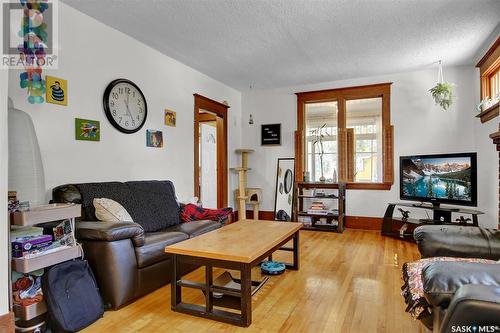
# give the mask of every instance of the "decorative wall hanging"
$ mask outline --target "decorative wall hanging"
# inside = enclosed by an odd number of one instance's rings
[[[262,125],[261,128],[261,145],[280,145],[281,143],[281,124],[268,124],[266,125]]]
[[[85,119],[75,118],[75,140],[94,141],[100,141],[100,122],[95,120],[91,120]]]
[[[63,105],[67,105],[68,98],[67,85],[67,81],[63,79],[49,76],[46,76],[45,83],[46,81],[46,102],[49,103]]]
[[[164,110],[165,114],[165,125],[168,126],[172,127],[176,127],[176,112],[166,109]]]
[[[43,22],[43,13],[48,7],[47,0],[30,1],[20,0],[23,10],[22,26],[19,35],[23,37],[23,43],[18,46],[20,57],[26,70],[20,74],[20,88],[27,89],[28,95],[28,102],[32,104],[44,102],[45,86],[45,80],[42,79],[42,67],[45,63],[48,35],[46,31],[48,25]]]
[[[295,158],[278,158],[276,179],[275,198],[275,208],[274,210],[275,220],[286,221],[291,221],[292,215],[294,184],[295,177],[294,173],[295,163]]]
[[[453,90],[454,84],[445,82],[443,74],[442,63],[440,59],[438,70],[438,83],[434,87],[429,90],[436,104],[441,106],[445,111],[452,105],[453,101]]]
[[[152,130],[148,129],[147,131],[146,129],[146,141],[147,147],[162,148],[163,146],[163,135],[162,131]]]

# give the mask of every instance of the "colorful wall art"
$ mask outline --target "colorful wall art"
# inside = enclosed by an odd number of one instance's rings
[[[44,103],[45,86],[45,82],[42,78],[42,67],[45,63],[46,51],[48,39],[48,35],[46,31],[47,25],[44,21],[43,13],[48,7],[47,0],[31,1],[21,0],[20,2],[23,9],[23,16],[21,29],[18,34],[23,37],[23,44],[18,45],[18,49],[25,69],[20,75],[20,88],[27,89],[28,97],[28,102],[32,104]]]
[[[173,127],[176,127],[176,112],[166,109],[165,110],[165,125]]]
[[[64,105],[66,106],[68,102],[67,81],[63,79],[49,76],[46,76],[45,83],[46,81],[46,102],[54,104]]]
[[[162,131],[152,130],[148,129],[147,131],[146,129],[146,141],[147,147],[162,148],[163,146],[163,135]]]
[[[100,141],[100,122],[95,120],[91,120],[85,119],[75,118],[75,140],[94,141]]]

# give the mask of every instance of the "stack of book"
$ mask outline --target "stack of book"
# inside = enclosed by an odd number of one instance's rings
[[[324,203],[319,201],[315,201],[314,203],[313,201],[307,212],[309,214],[313,214],[326,215],[330,212],[329,211],[325,206]]]

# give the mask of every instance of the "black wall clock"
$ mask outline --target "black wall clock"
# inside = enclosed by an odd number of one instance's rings
[[[104,93],[103,100],[103,105],[107,118],[115,128],[124,133],[129,134],[139,131],[143,126],[147,117],[147,105],[146,100],[142,92],[136,84],[126,79],[118,79],[111,82],[107,87]]]

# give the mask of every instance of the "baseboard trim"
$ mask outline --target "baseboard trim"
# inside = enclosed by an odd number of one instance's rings
[[[0,315],[0,333],[9,333],[14,332],[14,314],[13,312],[9,312],[3,315]]]
[[[350,229],[373,230],[381,230],[383,218],[379,217],[352,216],[351,216],[346,216],[345,221],[345,227]],[[270,211],[259,211],[259,220],[274,220],[274,212]],[[253,210],[247,210],[246,213],[247,219],[253,219]],[[238,219],[238,211],[234,211],[236,222]]]
[[[274,220],[274,212],[270,211],[259,211],[259,215],[258,219],[263,220]],[[247,219],[254,219],[254,215],[252,210],[248,210],[247,209],[246,214]],[[237,221],[239,220],[238,215],[238,211],[235,211],[234,213],[235,217],[235,221]]]
[[[376,217],[353,216],[346,216],[345,220],[345,224],[346,228],[354,229],[369,230],[381,230],[383,219],[384,218]]]

